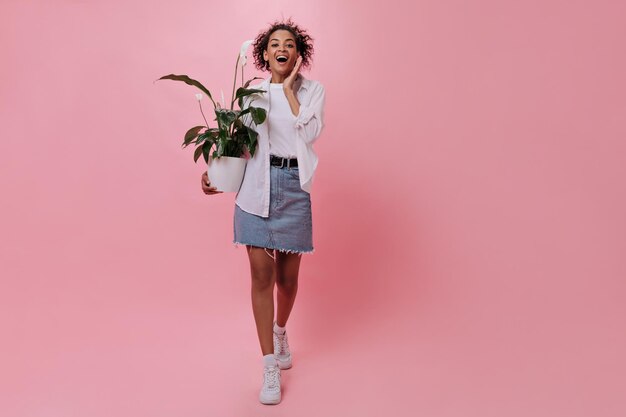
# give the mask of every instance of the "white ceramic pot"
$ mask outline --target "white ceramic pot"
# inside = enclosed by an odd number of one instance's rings
[[[231,157],[224,156],[217,158],[209,157],[208,167],[207,172],[211,186],[217,187],[217,190],[227,192],[238,192],[242,182],[247,162],[246,158]]]

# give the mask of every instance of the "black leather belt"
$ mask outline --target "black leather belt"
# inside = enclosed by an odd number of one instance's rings
[[[282,167],[297,167],[298,163],[297,158],[285,158],[274,155],[270,155],[270,165]]]

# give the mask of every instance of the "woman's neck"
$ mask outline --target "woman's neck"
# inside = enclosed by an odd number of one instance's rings
[[[278,74],[272,73],[272,77],[271,78],[270,83],[282,84],[287,77],[283,76],[280,74]],[[296,80],[300,78],[300,74],[298,73],[296,77]]]
[[[285,77],[284,77],[279,74],[272,74],[271,83],[279,84],[283,83]]]

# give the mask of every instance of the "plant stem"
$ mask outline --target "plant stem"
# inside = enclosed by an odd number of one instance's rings
[[[200,108],[201,113],[205,121],[207,128],[207,129],[209,128],[208,123],[208,121],[207,121],[202,109],[201,103],[202,102],[198,101]]]
[[[233,85],[233,90],[231,100],[231,104],[230,109],[233,110],[234,99],[235,95],[235,90],[237,74],[237,70],[240,58],[240,55],[238,55],[235,68],[235,73]]]

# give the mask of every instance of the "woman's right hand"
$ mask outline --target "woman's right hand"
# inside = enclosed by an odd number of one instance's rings
[[[210,195],[214,194],[223,193],[223,191],[217,191],[217,188],[213,186],[210,186],[210,182],[208,177],[208,173],[204,172],[202,175],[201,180],[202,190],[203,190],[205,194]]]

